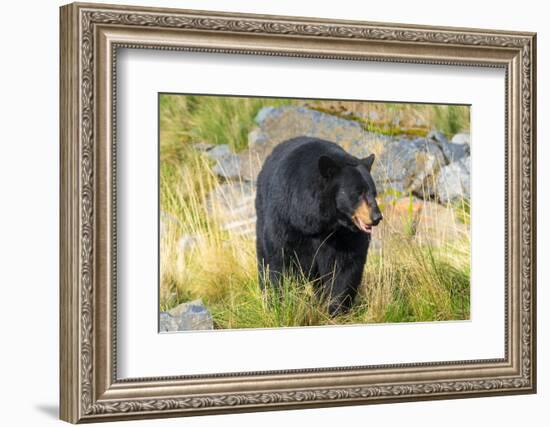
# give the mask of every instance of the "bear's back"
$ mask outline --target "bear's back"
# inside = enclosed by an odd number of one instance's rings
[[[311,184],[317,180],[319,176],[318,163],[319,158],[324,155],[334,158],[341,158],[348,162],[353,162],[355,159],[347,153],[341,147],[334,143],[316,138],[301,136],[283,142],[276,146],[265,161],[258,178],[258,185],[261,186],[266,180],[270,181],[275,178],[279,184],[292,184],[293,186],[307,183]]]

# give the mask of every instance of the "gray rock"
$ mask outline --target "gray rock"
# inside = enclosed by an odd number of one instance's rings
[[[455,134],[451,140],[452,143],[457,144],[470,144],[470,134],[468,133],[457,133],[459,134]]]
[[[272,115],[274,111],[278,110],[277,109],[276,107],[263,107],[257,114],[255,118],[255,122],[260,126],[263,126],[264,121]]]
[[[441,143],[447,143],[449,142],[446,136],[441,132],[437,130],[433,130],[428,133],[428,134],[426,138],[434,142]]]
[[[199,142],[194,144],[193,143],[193,148],[198,151],[201,152],[206,152],[211,150],[217,146],[215,145],[210,143],[204,142]]]
[[[269,142],[269,138],[262,132],[260,128],[255,128],[249,132],[248,137],[248,146],[251,147],[255,145],[261,145],[265,144]]]
[[[241,164],[239,156],[231,151],[230,147],[226,143],[221,145],[218,145],[211,149],[205,152],[207,156],[216,162],[212,170],[218,175],[224,178],[229,179],[239,178],[241,175]]]
[[[462,143],[450,143],[447,138],[443,133],[434,130],[429,133],[426,139],[431,142],[437,144],[442,151],[446,159],[447,164],[457,161],[466,156],[470,155],[470,148],[468,144]]]
[[[260,143],[255,143],[246,150],[239,154],[241,162],[241,177],[254,182],[265,159],[276,145],[288,139],[300,136],[307,136],[320,138],[335,142],[355,156],[364,157],[378,149],[392,138],[366,131],[359,123],[332,115],[303,107],[289,106],[282,107],[265,107],[260,110],[255,119],[261,131]]]
[[[430,143],[425,138],[418,138],[413,141],[404,139],[387,143],[372,169],[372,173],[379,189],[391,189],[405,194],[409,192],[420,194],[425,197],[430,196],[433,190],[430,182],[433,178],[446,163],[444,155],[437,145]]]
[[[443,152],[447,161],[447,163],[451,163],[459,160],[462,158],[470,155],[470,145],[466,144],[441,143],[440,142],[439,146]]]
[[[193,330],[213,330],[213,320],[211,315],[200,299],[194,301],[183,303],[168,311],[168,312],[160,312],[160,332],[190,331]]]
[[[159,321],[159,332],[169,332],[178,331],[178,324],[177,319],[173,317],[167,312],[160,312]]]
[[[221,145],[216,145],[212,148],[208,150],[207,151],[207,156],[213,160],[218,160],[223,158],[231,154],[232,154],[231,148],[230,148],[228,144],[219,144]]]
[[[390,189],[405,193],[412,192],[423,197],[434,195],[435,179],[440,169],[452,160],[456,160],[468,154],[463,146],[449,144],[444,134],[438,131],[431,131],[427,138],[407,139],[397,139],[365,130],[360,123],[333,115],[302,107],[289,106],[282,107],[268,107],[261,109],[255,119],[259,129],[252,132],[251,140],[260,139],[261,143],[255,143],[239,155],[240,159],[241,177],[254,182],[265,159],[276,145],[288,139],[299,136],[315,137],[335,142],[351,154],[359,158],[363,158],[374,152],[377,157],[373,170],[379,191]]]
[[[470,157],[467,156],[442,168],[437,178],[436,189],[436,194],[439,201],[444,204],[458,200],[470,198]]]
[[[296,136],[308,136],[322,138],[339,143],[349,142],[368,136],[372,139],[376,138],[378,135],[364,131],[361,125],[354,121],[344,119],[337,116],[302,107],[288,106],[274,108],[270,107],[264,108],[258,113],[256,120],[262,131],[271,142],[278,143]]]
[[[241,177],[241,164],[239,156],[235,154],[231,154],[218,160],[216,165],[212,168],[213,172],[222,177],[228,179],[235,179]]]

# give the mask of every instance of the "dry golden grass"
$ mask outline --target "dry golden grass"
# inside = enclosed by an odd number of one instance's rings
[[[212,313],[216,328],[247,328],[385,322],[400,322],[469,319],[470,265],[469,209],[467,204],[444,207],[431,202],[424,202],[397,194],[383,194],[379,197],[385,220],[373,233],[377,243],[371,246],[359,295],[352,310],[347,314],[330,318],[325,307],[315,297],[312,284],[305,281],[288,278],[284,280],[282,297],[263,295],[258,285],[254,237],[236,234],[223,228],[222,220],[225,212],[207,204],[209,194],[221,184],[207,159],[191,147],[189,142],[210,141],[223,130],[223,126],[210,129],[209,125],[219,117],[250,124],[258,109],[271,101],[239,102],[237,109],[230,105],[218,105],[212,99],[198,106],[197,100],[172,95],[161,103],[161,143],[160,204],[163,217],[160,248],[161,274],[160,305],[163,311],[183,302],[201,298]],[[243,145],[243,126],[235,124],[223,141],[237,148]],[[411,112],[404,108],[399,110],[405,118]]]
[[[464,319],[469,318],[469,243],[468,226],[452,220],[456,212],[454,207],[442,207],[429,202],[420,202],[405,198],[397,198],[384,206],[384,222],[374,231],[376,239],[382,242],[381,248],[372,247],[367,262],[360,294],[354,307],[350,313],[331,319],[313,293],[311,283],[286,278],[282,298],[262,295],[258,284],[254,238],[228,233],[217,219],[221,217],[207,208],[208,194],[219,184],[206,161],[198,155],[170,177],[170,188],[177,189],[166,196],[163,207],[171,219],[164,222],[161,244],[161,309],[167,309],[181,302],[201,298],[212,312],[217,328],[234,328],[293,326],[307,326],[329,324],[420,321]],[[438,235],[435,215],[447,215],[446,221],[457,228],[451,231],[445,226]],[[411,233],[411,223],[413,227],[426,226],[431,234],[426,244],[426,235]],[[185,251],[181,247],[181,236],[187,236],[192,242]],[[166,193],[168,183],[163,181],[162,187]]]

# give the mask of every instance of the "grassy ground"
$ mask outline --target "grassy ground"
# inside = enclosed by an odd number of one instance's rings
[[[277,106],[301,103],[297,101],[282,99],[243,98],[235,97],[216,97],[169,95],[161,95],[160,100],[161,154],[163,160],[172,158],[180,148],[180,142],[206,142],[214,144],[229,144],[234,151],[239,151],[246,147],[248,133],[253,124],[257,112],[264,106]]]
[[[420,241],[412,230],[413,208],[405,209],[405,215],[389,215],[390,207],[385,207],[386,232],[382,249],[369,252],[360,294],[351,312],[334,318],[328,317],[326,310],[314,296],[311,282],[285,279],[282,299],[262,294],[258,286],[254,238],[233,235],[222,229],[215,213],[208,212],[206,204],[207,194],[221,184],[207,159],[190,147],[193,142],[226,143],[239,150],[246,146],[247,134],[260,107],[292,103],[303,105],[305,101],[261,99],[172,96],[161,96],[161,164],[160,183],[161,211],[171,219],[164,224],[161,242],[161,276],[160,304],[163,311],[183,302],[201,298],[213,315],[216,328],[232,328],[302,326],[332,324],[469,319],[470,244],[468,231],[455,234],[452,240],[442,236],[437,245]],[[415,123],[428,123],[425,132],[439,120],[446,122],[446,132],[453,133],[467,127],[461,109],[451,113],[443,107],[425,106],[416,109],[406,106],[376,103],[370,106],[376,110],[379,123],[373,124],[382,128],[381,117],[391,121],[391,117],[399,114],[403,123],[411,120],[411,110],[417,115]],[[469,224],[469,210],[467,204],[446,207],[462,223]],[[180,248],[182,235],[190,236],[194,243],[185,251]],[[331,110],[325,101],[315,103],[308,101],[310,107]]]

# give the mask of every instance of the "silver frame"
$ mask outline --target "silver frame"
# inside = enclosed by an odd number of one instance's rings
[[[61,137],[60,348],[61,419],[74,423],[81,422],[296,408],[527,393],[536,392],[536,184],[535,105],[536,35],[531,33],[329,20],[76,3],[61,7],[61,36],[60,133]],[[161,378],[117,379],[116,358],[116,73],[117,48],[180,50],[236,54],[291,56],[349,60],[500,67],[506,70],[506,165],[505,254],[506,264],[505,355],[503,359],[240,373]]]

